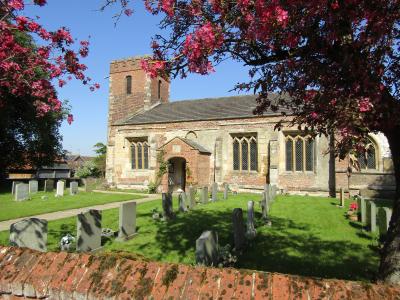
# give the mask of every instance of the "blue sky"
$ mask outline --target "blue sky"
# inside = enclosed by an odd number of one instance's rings
[[[69,126],[65,121],[61,129],[63,137],[63,145],[66,150],[86,155],[93,155],[92,146],[98,142],[106,143],[108,98],[108,80],[109,64],[112,60],[151,53],[150,44],[151,37],[160,32],[157,26],[160,19],[144,10],[142,1],[136,1],[135,13],[130,17],[123,17],[115,28],[112,16],[116,11],[112,9],[102,12],[98,11],[103,0],[71,0],[67,1],[49,0],[45,7],[28,7],[26,13],[30,16],[40,15],[40,22],[49,30],[53,30],[61,26],[65,26],[70,29],[73,37],[79,40],[86,39],[90,36],[90,54],[83,62],[89,67],[87,75],[100,84],[101,88],[95,92],[90,92],[87,87],[76,81],[70,82],[67,86],[58,89],[60,99],[68,99],[71,105],[75,121]],[[215,97],[238,94],[234,92],[229,92],[237,82],[246,81],[248,73],[243,66],[235,62],[227,61],[217,67],[214,74],[206,76],[192,75],[185,79],[176,79],[171,82],[171,90],[170,101],[211,97]]]

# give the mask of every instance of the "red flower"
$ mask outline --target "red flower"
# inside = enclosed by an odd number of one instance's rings
[[[349,207],[350,209],[350,210],[354,211],[358,210],[358,206],[356,202],[352,202]]]

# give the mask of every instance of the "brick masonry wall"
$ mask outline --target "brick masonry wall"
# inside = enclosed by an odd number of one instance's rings
[[[194,267],[189,265],[182,265],[134,260],[110,254],[96,255],[55,252],[43,253],[21,248],[4,247],[0,246],[0,299],[155,299],[272,299],[276,300],[291,299],[381,299],[391,300],[399,299],[400,288],[381,284],[372,284],[348,281],[322,279],[238,269]]]

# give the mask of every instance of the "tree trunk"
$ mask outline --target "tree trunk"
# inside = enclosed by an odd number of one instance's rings
[[[400,284],[400,127],[398,126],[389,131],[384,132],[388,140],[390,147],[394,166],[396,189],[396,195],[393,207],[393,212],[384,246],[381,253],[381,258],[378,277],[387,283],[396,284]]]

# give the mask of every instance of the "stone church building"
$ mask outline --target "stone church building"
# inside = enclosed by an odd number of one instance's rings
[[[188,185],[207,186],[214,182],[220,184],[229,183],[232,188],[243,191],[262,190],[265,183],[276,184],[279,189],[291,193],[302,193],[327,194],[342,187],[356,194],[361,189],[368,189],[377,191],[393,189],[394,182],[389,149],[386,139],[382,134],[371,135],[368,156],[359,158],[361,169],[349,171],[349,159],[339,161],[329,154],[329,140],[323,136],[312,137],[292,127],[285,127],[280,131],[274,130],[274,126],[282,117],[280,113],[266,112],[262,117],[252,114],[256,104],[254,95],[169,102],[170,83],[160,78],[150,78],[140,67],[138,57],[110,62],[110,72],[108,133],[106,178],[109,184],[122,188],[137,188],[146,189],[149,184],[159,183],[159,190],[166,191],[180,188],[185,189]]]

